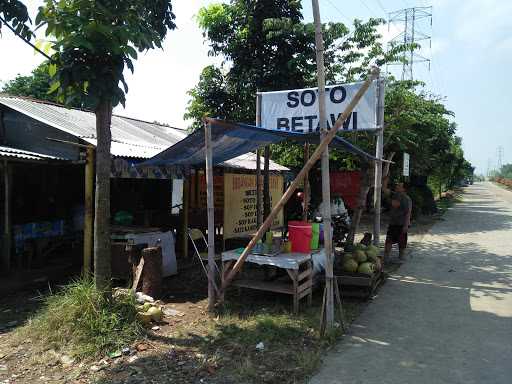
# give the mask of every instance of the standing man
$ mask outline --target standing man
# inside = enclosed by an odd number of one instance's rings
[[[398,183],[395,187],[395,191],[391,195],[391,201],[390,220],[385,244],[384,257],[384,264],[388,263],[392,247],[392,245],[398,243],[399,249],[399,257],[400,261],[404,261],[408,237],[408,229],[410,225],[412,206],[412,202],[410,198],[406,193],[406,186],[402,183]]]

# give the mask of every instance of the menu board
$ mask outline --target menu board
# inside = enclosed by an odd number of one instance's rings
[[[224,176],[224,239],[230,238],[241,237],[254,233],[257,229],[256,214],[256,179],[255,175],[234,174],[225,173]],[[270,175],[269,184],[271,202],[271,206],[274,207],[283,195],[283,176],[277,175]],[[271,228],[283,227],[283,212],[281,211],[274,220]],[[264,185],[262,180],[261,185]]]

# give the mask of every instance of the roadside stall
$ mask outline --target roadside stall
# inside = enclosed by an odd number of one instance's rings
[[[292,241],[288,244],[282,239],[274,239],[269,228],[281,222],[285,196],[281,194],[279,201],[272,201],[274,215],[266,220],[264,230],[267,234],[265,242],[256,244],[253,239],[248,247],[227,251],[222,254],[223,270],[221,274],[221,286],[225,287],[231,282],[233,269],[245,253],[244,261],[261,266],[274,267],[284,270],[285,275],[270,281],[260,276],[250,279],[244,277],[232,281],[234,285],[242,287],[288,294],[293,297],[293,308],[297,312],[301,298],[307,298],[311,302],[313,272],[317,263],[317,271],[323,271],[322,252],[311,253],[310,244],[312,234],[311,227],[304,233],[297,233],[297,238],[306,235],[308,246],[300,249],[300,241]],[[212,159],[206,163],[207,173],[207,197],[212,198],[208,203],[210,210],[208,220],[212,222],[208,232],[209,247],[213,253],[214,215],[214,175],[211,171],[211,180],[208,180],[208,169],[214,165],[239,155],[273,143],[289,140],[302,144],[306,143],[319,144],[320,136],[314,132],[308,133],[274,130],[242,124],[238,124],[212,119],[205,119],[205,130],[198,130],[183,140],[144,163],[148,165],[161,165],[166,164],[190,166],[204,164],[204,157]],[[245,206],[255,202],[253,198],[256,193],[256,176],[250,179],[246,178],[232,178],[231,182],[225,182],[225,189],[230,187],[229,196],[225,191],[225,200],[229,200],[230,205]],[[226,234],[245,232],[260,233],[263,227],[256,227],[254,207],[248,207],[248,220],[243,219],[233,220],[234,226],[226,226]],[[339,136],[334,136],[332,146],[357,154],[368,160],[376,160],[373,156],[366,153]],[[219,289],[215,289],[219,295],[223,293]],[[214,282],[215,278],[210,275],[210,281]],[[311,160],[311,164],[317,160]]]

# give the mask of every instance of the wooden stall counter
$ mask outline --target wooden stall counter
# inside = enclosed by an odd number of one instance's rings
[[[291,280],[292,281],[266,281],[259,279],[237,279],[232,282],[233,286],[280,293],[293,296],[293,309],[294,313],[298,313],[300,300],[306,297],[308,305],[311,305],[312,299],[312,289],[313,267],[311,254],[297,253],[280,253],[276,255],[270,256],[250,254],[246,260],[247,262],[263,266],[272,266],[286,270]],[[234,262],[240,257],[240,249],[227,251],[222,253],[222,279],[226,278],[226,273]]]

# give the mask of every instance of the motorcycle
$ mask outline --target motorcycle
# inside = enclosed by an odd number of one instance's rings
[[[347,236],[350,230],[351,220],[348,211],[340,214],[335,214],[331,216],[332,238],[334,248],[335,247],[344,247]],[[323,222],[323,216],[316,216],[313,222],[319,223]]]

